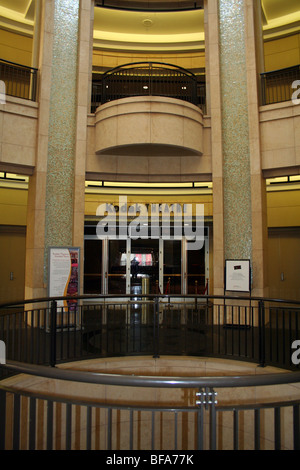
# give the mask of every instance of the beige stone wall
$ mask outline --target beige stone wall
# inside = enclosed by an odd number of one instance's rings
[[[297,167],[299,173],[300,157],[300,106],[292,103],[291,101],[281,103],[265,106],[260,108],[260,125],[261,147],[262,169],[269,172],[273,170],[281,170],[281,174],[293,174],[289,172]],[[280,171],[273,172],[274,176],[280,175]]]
[[[287,174],[300,165],[300,141],[299,137],[300,119],[300,106],[289,101],[261,107],[259,115],[259,123],[261,148],[262,168],[269,175],[273,170],[274,176]],[[121,109],[116,102],[112,106],[112,119],[108,130],[104,126],[104,115],[108,112],[106,104],[97,114],[96,121],[93,116],[89,116],[86,135],[81,138],[78,150],[83,156],[85,151],[85,139],[87,139],[87,172],[91,173],[116,174],[116,165],[111,157],[98,156],[96,152],[110,146],[137,144],[141,142],[149,142],[149,136],[136,131],[136,125],[141,126],[142,122],[137,108],[131,107],[129,98]],[[5,105],[0,105],[0,133],[1,143],[0,164],[3,169],[7,170],[13,166],[16,173],[30,173],[36,164],[38,104],[30,101],[7,96]],[[152,143],[177,144],[179,148],[186,147],[202,154],[200,159],[182,157],[182,162],[185,168],[184,172],[188,174],[198,173],[208,175],[212,172],[211,147],[211,132],[210,117],[201,117],[201,113],[184,104],[180,106],[165,102],[169,99],[163,99],[164,103],[160,102],[162,115],[167,120],[171,112],[181,128],[179,133],[175,131],[177,125],[168,127],[169,133],[165,126],[156,126],[157,131],[161,133],[161,140],[155,140],[155,135],[151,134]],[[134,126],[135,133],[130,136],[127,125],[129,119],[132,130],[132,119],[136,119]],[[123,134],[123,139],[118,133],[118,142],[116,134],[118,127]],[[154,110],[152,120],[156,120],[157,115]],[[175,110],[176,106],[180,109],[176,116]],[[144,130],[149,133],[149,127],[144,126]],[[81,136],[83,135],[82,124],[80,123]],[[144,108],[144,119],[148,114]],[[188,118],[186,112],[193,113]],[[148,167],[144,168],[148,177]],[[135,172],[137,169],[135,160],[134,164]],[[143,174],[143,167],[138,173]],[[212,145],[215,150],[216,141]],[[132,116],[132,109],[136,114]],[[131,173],[128,167],[127,172]]]
[[[36,161],[36,146],[38,114],[38,104],[30,101],[12,97],[6,97],[6,104],[0,104],[0,167],[7,171],[14,165],[19,166],[22,170],[19,172],[23,173],[27,166],[27,174],[34,168]]]
[[[107,103],[96,110],[95,119],[90,116],[88,131],[88,143],[87,172],[90,176],[94,173],[100,179],[111,179],[129,181],[172,181],[184,180],[197,181],[200,175],[206,175],[210,181],[211,167],[209,128],[204,129],[204,119],[200,109],[190,104],[169,98],[155,97],[134,97]]]

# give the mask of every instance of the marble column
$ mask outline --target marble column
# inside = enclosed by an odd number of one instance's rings
[[[258,46],[257,34],[262,24],[258,24],[259,0],[212,0],[208,5],[208,35],[209,47],[208,56],[211,104],[213,180],[214,206],[214,294],[224,294],[224,264],[226,259],[249,259],[252,270],[252,295],[264,295],[266,291],[266,221],[265,186],[262,174],[260,157],[258,84],[259,72],[258,66],[261,50]]]
[[[251,259],[252,249],[251,193],[250,172],[249,129],[248,113],[245,29],[244,0],[219,0],[220,36],[220,65],[222,108],[223,173],[224,181],[224,245],[225,259]]]
[[[54,13],[53,44],[49,123],[46,186],[45,252],[46,256],[48,246],[72,246],[73,219],[74,181],[75,147],[76,132],[77,78],[79,11],[79,0],[55,0]]]
[[[86,147],[87,115],[89,111],[90,98],[89,93],[90,89],[91,61],[93,0],[54,0],[42,3],[40,37],[39,78],[39,114],[36,163],[34,173],[29,182],[25,291],[26,299],[47,295],[48,250],[50,246],[83,246],[84,226],[84,199]]]

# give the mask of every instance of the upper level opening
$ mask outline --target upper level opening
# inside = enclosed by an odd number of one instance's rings
[[[110,70],[129,63],[146,62],[160,62],[183,68],[194,74],[201,83],[205,83],[205,43],[204,4],[203,0],[192,1],[188,0],[177,1],[167,0],[160,2],[153,0],[95,0],[92,62],[93,78],[106,73]],[[6,94],[38,101],[36,78],[39,74],[39,56],[38,51],[40,28],[38,23],[37,7],[42,4],[34,0],[19,0],[15,2],[0,0],[0,33],[1,59],[0,80],[5,81],[6,87]],[[265,73],[263,86],[268,86],[261,104],[267,104],[286,100],[291,90],[290,81],[299,80],[299,72],[294,68],[300,65],[300,9],[298,0],[288,0],[282,3],[275,0],[261,0],[261,21],[263,44],[263,63],[261,72]],[[278,76],[285,70],[282,79]]]

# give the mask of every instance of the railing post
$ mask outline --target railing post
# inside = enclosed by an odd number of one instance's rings
[[[0,389],[0,450],[5,450],[5,446],[6,428],[6,391]]]
[[[199,389],[199,392],[196,393],[196,404],[200,409],[200,416],[198,416],[198,426],[200,423],[200,428],[198,427],[198,450],[203,450],[203,417],[204,409],[209,410],[210,434],[210,450],[216,450],[217,440],[217,433],[216,410],[215,405],[219,402],[215,399],[218,393],[212,388],[205,387],[204,389]]]
[[[265,308],[264,303],[261,299],[259,302],[259,355],[259,363],[260,367],[265,367]]]
[[[156,296],[154,300],[153,324],[153,342],[154,342],[153,346],[154,348],[153,355],[154,359],[159,357],[159,297]]]
[[[266,78],[265,74],[262,73],[261,76],[261,105],[265,105],[266,103]]]
[[[56,332],[57,312],[57,303],[54,299],[51,303],[50,320],[50,365],[51,367],[55,367],[56,363]]]
[[[32,101],[36,101],[37,85],[37,70],[33,69],[31,69],[30,78],[30,88],[31,86],[30,99]]]

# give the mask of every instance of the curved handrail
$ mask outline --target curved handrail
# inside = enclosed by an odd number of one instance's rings
[[[15,361],[8,361],[7,364],[0,365],[1,368],[11,370],[17,373],[21,373],[54,379],[114,386],[154,387],[165,388],[199,388],[203,387],[220,388],[259,386],[275,385],[296,383],[300,382],[300,372],[295,372],[252,375],[230,376],[212,377],[214,376],[202,377],[182,377],[160,376],[143,376],[112,374],[107,374],[96,372],[82,371],[37,365],[27,364]]]
[[[247,301],[262,302],[284,304],[290,304],[300,306],[300,301],[291,299],[280,299],[264,297],[240,296],[228,295],[215,295],[185,294],[187,295],[179,294],[150,294],[142,295],[139,294],[138,298],[145,298],[154,300],[155,298],[174,299],[176,298],[193,300],[198,299],[208,302],[210,300],[236,300]],[[0,304],[0,312],[1,314],[1,309],[6,308],[29,304],[42,303],[49,303],[53,301],[72,300],[84,300],[95,299],[102,300],[106,299],[115,300],[119,298],[124,299],[137,298],[136,294],[93,294],[81,294],[83,295],[70,296],[48,297],[44,297],[33,299],[27,299]]]
[[[184,74],[194,79],[195,80],[197,79],[195,74],[188,70],[180,66],[174,65],[175,64],[166,63],[155,61],[144,61],[146,62],[140,61],[142,62],[133,62],[120,65],[108,70],[103,74],[103,78],[107,76],[109,76],[120,70],[125,69],[127,70],[135,67],[138,66],[142,68],[143,64],[145,66],[149,66],[150,69],[152,65],[159,66],[156,68],[166,69],[171,71],[174,70],[174,71],[178,70]]]

